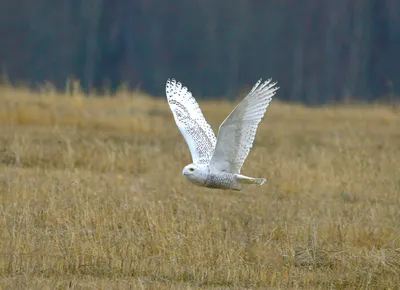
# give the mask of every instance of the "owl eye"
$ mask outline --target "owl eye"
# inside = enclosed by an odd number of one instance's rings
[[[192,173],[194,170],[194,168],[189,168],[189,169]]]

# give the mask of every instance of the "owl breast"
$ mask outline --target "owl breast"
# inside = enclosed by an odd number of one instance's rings
[[[242,185],[236,181],[235,176],[233,173],[225,172],[210,172],[207,178],[205,186],[211,188],[227,189],[240,190],[242,189]]]

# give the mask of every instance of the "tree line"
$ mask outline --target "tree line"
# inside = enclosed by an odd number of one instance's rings
[[[154,95],[163,95],[165,82],[168,77],[174,77],[184,82],[197,96],[233,98],[244,89],[251,86],[261,77],[271,77],[281,85],[278,97],[283,100],[316,104],[339,101],[349,97],[369,101],[388,95],[394,95],[400,91],[400,1],[396,0],[220,0],[83,0],[35,0],[0,0],[0,64],[12,82],[22,81],[34,86],[49,80],[61,90],[69,77],[78,78],[86,90],[94,88],[100,90],[106,85],[115,89],[123,82],[131,88],[138,88]]]

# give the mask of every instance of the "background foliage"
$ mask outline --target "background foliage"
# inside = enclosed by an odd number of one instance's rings
[[[162,95],[166,77],[177,77],[189,86],[196,95],[213,97],[222,95],[233,97],[246,86],[250,86],[260,77],[272,77],[281,83],[280,99],[317,104],[340,100],[347,97],[369,100],[386,95],[392,96],[400,90],[400,2],[396,0],[278,0],[191,0],[134,0],[130,1],[114,0],[56,1],[0,0],[0,64],[13,82],[20,80],[32,85],[48,80],[63,89],[68,77],[73,76],[81,80],[84,88],[101,88],[105,85],[115,89],[121,82],[125,82],[132,88],[139,88],[152,94]]]

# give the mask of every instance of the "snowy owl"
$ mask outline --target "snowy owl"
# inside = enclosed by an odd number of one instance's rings
[[[253,144],[257,128],[269,104],[279,87],[275,87],[276,82],[272,83],[270,79],[262,83],[260,79],[245,98],[240,102],[219,127],[217,139],[211,127],[206,121],[195,99],[187,88],[174,79],[168,79],[166,83],[166,93],[169,105],[177,125],[188,145],[192,158],[193,163],[184,167],[182,174],[190,181],[196,185],[211,188],[241,190],[243,184],[257,184],[261,185],[267,180],[263,178],[252,178],[240,174],[241,168]]]

